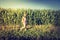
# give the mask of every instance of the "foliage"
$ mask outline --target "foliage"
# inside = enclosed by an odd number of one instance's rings
[[[0,38],[4,40],[5,37],[5,40],[41,40],[45,38],[49,40],[50,39],[51,40],[50,38],[55,38],[58,39],[60,35],[59,32],[56,31],[54,30],[54,31],[51,31],[52,29],[51,28],[52,28],[52,25],[49,24],[49,25],[47,25],[47,28],[46,25],[40,25],[40,26],[39,25],[36,25],[32,28],[25,31],[20,31],[20,30],[18,30],[16,31],[16,30],[0,30]],[[49,38],[49,39],[48,38]]]
[[[38,10],[26,9],[28,10],[20,9],[15,10],[11,9],[6,9],[0,8],[0,24],[11,25],[9,24],[18,25],[22,26],[21,20],[24,13],[24,12],[28,15],[26,16],[27,20],[27,25],[34,25],[47,24],[53,24],[59,26],[60,26],[60,20],[59,22],[60,18],[60,10]]]

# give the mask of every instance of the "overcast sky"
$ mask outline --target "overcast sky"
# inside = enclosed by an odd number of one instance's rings
[[[34,9],[60,9],[60,0],[0,0],[0,7],[5,8],[26,8],[29,9],[27,8]]]

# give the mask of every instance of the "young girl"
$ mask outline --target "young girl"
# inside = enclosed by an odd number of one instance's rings
[[[21,30],[25,29],[26,25],[26,14],[25,12],[22,18],[22,22],[23,26],[21,29]]]
[[[25,28],[26,24],[26,15],[25,12],[22,18],[22,23]]]

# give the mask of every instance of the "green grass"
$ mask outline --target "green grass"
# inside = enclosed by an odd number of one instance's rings
[[[56,38],[60,37],[60,35],[58,31],[57,30],[53,25],[49,24],[50,25],[35,25],[28,29],[20,31],[20,29],[15,30],[17,29],[11,30],[0,30],[0,38],[3,37],[8,38],[9,36],[12,37],[17,37],[18,39],[22,37],[27,38],[28,38],[28,37],[32,39],[36,38],[36,40],[43,36],[44,37],[49,37],[47,38],[56,37]]]

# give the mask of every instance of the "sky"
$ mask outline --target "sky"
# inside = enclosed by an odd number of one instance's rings
[[[28,8],[33,9],[60,9],[60,0],[0,0],[0,7],[5,8],[19,8],[30,9]]]

